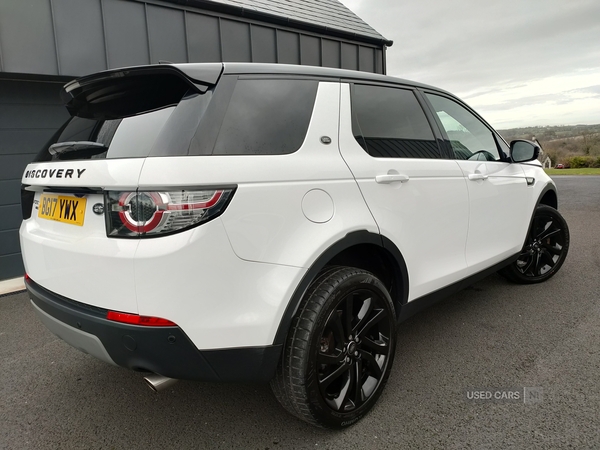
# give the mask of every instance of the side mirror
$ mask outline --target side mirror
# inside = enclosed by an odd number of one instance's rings
[[[510,154],[512,161],[517,163],[531,161],[537,159],[539,155],[540,151],[540,147],[535,143],[531,141],[518,139],[511,141],[510,146]]]

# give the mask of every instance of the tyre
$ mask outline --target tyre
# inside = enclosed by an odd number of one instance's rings
[[[396,331],[396,315],[392,300],[384,285],[372,274],[360,269],[344,267],[339,267],[323,272],[313,283],[306,293],[292,324],[275,378],[271,382],[272,390],[279,401],[290,413],[307,422],[327,428],[341,428],[355,423],[373,407],[381,393],[389,376],[395,351]]]
[[[567,223],[557,210],[547,205],[539,205],[536,210],[525,244],[517,260],[499,272],[511,281],[522,284],[529,284],[543,282],[555,275],[563,264],[568,252],[570,239]]]

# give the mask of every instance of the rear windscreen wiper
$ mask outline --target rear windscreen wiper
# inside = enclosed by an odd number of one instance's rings
[[[52,155],[57,155],[61,159],[69,159],[76,156],[80,157],[84,155],[88,157],[106,152],[108,149],[105,145],[97,142],[87,141],[71,141],[69,142],[55,143],[49,147],[48,152]]]

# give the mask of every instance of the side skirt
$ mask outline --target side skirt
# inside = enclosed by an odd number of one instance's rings
[[[462,290],[496,272],[506,266],[517,260],[519,253],[518,253],[491,267],[448,286],[409,302],[402,305],[399,317],[398,322],[404,321],[426,308],[451,295]]]

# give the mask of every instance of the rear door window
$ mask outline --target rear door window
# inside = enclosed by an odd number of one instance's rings
[[[387,158],[442,158],[429,123],[415,95],[411,90],[391,87],[364,85],[354,85],[352,93],[353,131],[356,140],[371,156]]]

